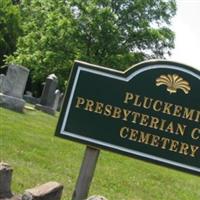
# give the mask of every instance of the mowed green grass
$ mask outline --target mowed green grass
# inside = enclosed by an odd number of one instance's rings
[[[8,163],[14,168],[12,189],[16,194],[23,193],[24,190],[49,181],[57,181],[64,184],[63,200],[70,200],[77,178],[85,149],[84,145],[55,137],[54,132],[58,118],[43,113],[39,111],[27,111],[23,114],[18,113],[0,108],[0,160]],[[200,178],[196,176],[148,163],[102,150],[100,155],[92,184],[90,190],[90,195],[99,194],[103,195],[110,200],[200,200]]]

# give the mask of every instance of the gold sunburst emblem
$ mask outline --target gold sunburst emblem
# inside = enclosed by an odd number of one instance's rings
[[[179,75],[175,74],[168,74],[166,75],[162,75],[158,78],[156,80],[156,86],[165,85],[167,86],[167,90],[170,94],[172,93],[176,93],[178,89],[183,90],[184,93],[187,94],[188,94],[191,89],[190,84],[181,77]]]

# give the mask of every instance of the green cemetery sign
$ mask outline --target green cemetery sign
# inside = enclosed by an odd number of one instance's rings
[[[73,140],[98,148],[106,149],[156,163],[168,166],[196,174],[200,175],[200,72],[193,68],[178,63],[165,61],[154,61],[141,63],[131,68],[124,72],[117,71],[76,61],[72,71],[59,120],[56,132],[57,136]]]

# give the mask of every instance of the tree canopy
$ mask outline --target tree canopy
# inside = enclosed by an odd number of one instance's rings
[[[7,62],[14,62],[25,66],[31,69],[32,80],[36,84],[42,82],[48,74],[54,73],[59,77],[60,85],[63,86],[65,81],[68,77],[74,59],[78,59],[96,64],[123,70],[133,64],[146,59],[155,58],[164,58],[174,46],[174,34],[169,27],[172,18],[176,12],[176,5],[175,0],[133,0],[84,0],[86,1],[78,0],[31,0],[22,0],[19,4],[20,12],[22,19],[21,24],[23,33],[18,39],[16,52],[12,55],[7,57]]]
[[[124,69],[136,62],[149,58],[164,58],[165,54],[170,54],[170,49],[174,47],[174,34],[168,27],[170,20],[174,15],[176,10],[175,1],[151,0],[134,0],[136,1],[128,0],[118,0],[120,1],[108,0],[101,1],[95,0],[88,0],[84,1],[78,0],[74,0],[72,5],[73,5],[74,10],[73,14],[76,22],[77,36],[79,43],[81,49],[86,49],[81,54],[81,59],[95,63]]]
[[[4,64],[3,60],[5,59],[4,56],[12,54],[16,49],[16,45],[17,39],[20,34],[21,31],[20,26],[20,14],[18,6],[13,5],[11,1],[9,0],[1,0],[0,3],[0,66]]]

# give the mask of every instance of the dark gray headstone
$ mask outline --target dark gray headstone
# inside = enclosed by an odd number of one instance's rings
[[[54,75],[56,74],[53,74],[49,75],[46,79],[46,80],[42,94],[40,104],[45,106],[52,107],[53,107],[55,98],[55,92],[58,84],[58,80],[56,76]]]
[[[23,95],[23,99],[27,102],[34,105],[39,103],[40,101],[41,100],[37,98],[32,95],[32,92],[28,91],[27,90],[25,95]]]
[[[0,108],[2,105],[2,107],[13,110],[19,112],[23,112],[24,107],[25,105],[25,101],[22,99],[6,95],[5,95],[1,93],[0,94]]]
[[[40,103],[35,105],[36,110],[37,109],[45,112],[52,115],[55,115],[56,112],[55,107],[55,100],[56,96],[55,94],[58,83],[58,80],[55,74],[50,74],[46,79],[43,91],[41,96]]]
[[[0,199],[7,198],[9,198],[13,196],[11,190],[12,175],[13,169],[6,163],[0,162]]]

